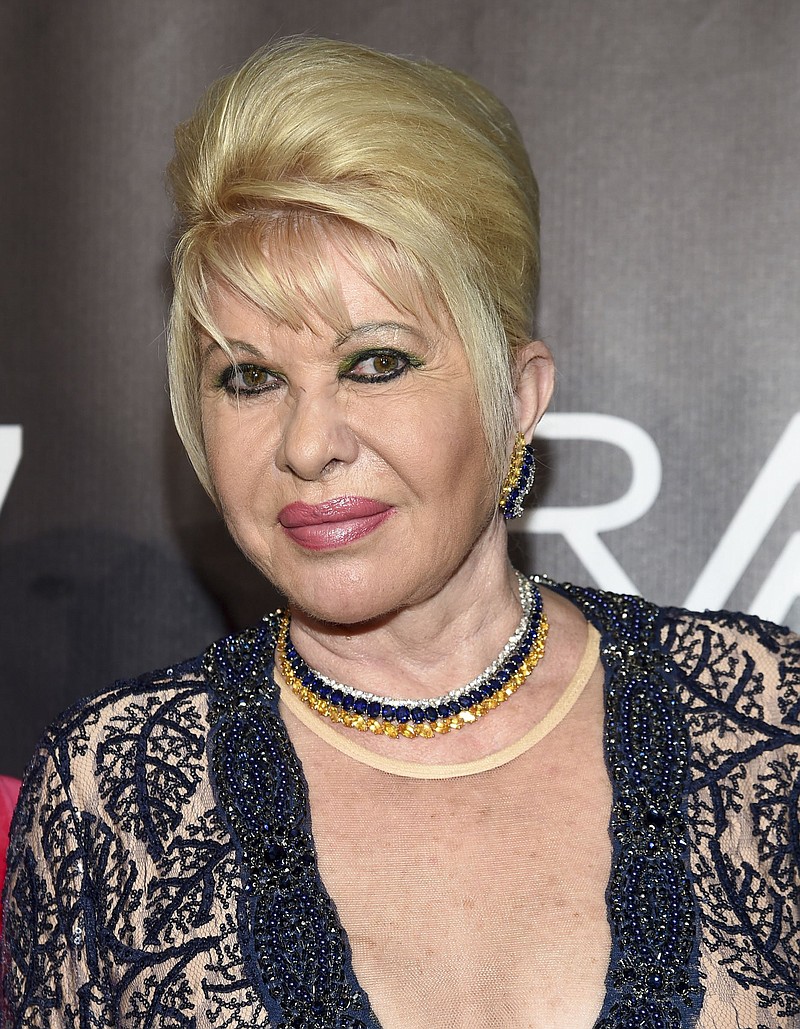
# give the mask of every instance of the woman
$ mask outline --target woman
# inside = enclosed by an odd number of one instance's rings
[[[193,463],[243,552],[287,598],[286,609],[179,666],[113,687],[69,711],[47,734],[31,768],[16,823],[6,895],[5,1024],[30,1026],[565,1027],[791,1026],[800,1024],[797,788],[800,645],[788,632],[739,615],[697,615],[518,575],[507,561],[505,519],[518,512],[533,471],[529,443],[553,389],[552,359],[531,328],[538,275],[536,186],[513,119],[492,95],[458,73],[340,43],[300,38],[254,54],[240,71],[212,87],[192,119],[179,129],[171,177],[183,229],[176,251],[169,368],[176,421]]]

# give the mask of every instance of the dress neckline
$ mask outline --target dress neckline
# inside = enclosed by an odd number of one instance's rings
[[[557,700],[544,716],[519,738],[497,751],[471,761],[438,764],[421,762],[379,754],[360,744],[354,733],[345,736],[309,708],[286,686],[280,686],[280,703],[310,731],[324,742],[352,759],[375,769],[402,777],[425,780],[439,780],[475,775],[503,766],[528,751],[558,726],[569,713],[583,692],[599,661],[599,634],[596,628],[587,620],[587,637],[582,657],[572,678]]]
[[[606,893],[612,946],[603,1007],[593,1029],[628,1029],[669,1025],[679,1029],[694,1027],[705,995],[699,969],[699,926],[690,865],[686,807],[690,760],[689,732],[678,688],[677,671],[660,639],[659,609],[638,598],[535,579],[573,603],[600,634],[599,652],[604,670],[605,715],[604,736],[606,763],[613,792],[611,822],[612,868]],[[211,768],[221,812],[239,848],[251,895],[247,950],[255,959],[247,968],[274,1024],[296,1023],[326,1029],[346,1024],[356,1029],[381,1029],[367,995],[354,973],[349,941],[320,874],[312,832],[307,783],[279,710],[279,692],[272,675],[278,616],[267,616],[261,626],[218,642],[205,653],[204,670],[212,692]],[[302,948],[286,950],[287,941],[302,940]]]

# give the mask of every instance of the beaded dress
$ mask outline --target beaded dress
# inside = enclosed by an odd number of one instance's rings
[[[580,607],[592,626],[582,667],[548,723],[532,728],[526,743],[492,764],[415,778],[378,760],[369,768],[331,745],[323,772],[299,761],[303,720],[270,679],[278,619],[220,641],[197,660],[111,688],[68,711],[45,735],[28,772],[14,824],[4,902],[2,1027],[266,1027],[276,1029],[397,1029],[422,1022],[398,1018],[390,1001],[392,983],[401,983],[410,1014],[425,1004],[427,989],[448,1002],[432,1004],[425,1026],[517,1028],[530,1023],[514,1001],[515,977],[525,973],[525,852],[539,844],[526,818],[526,762],[537,739],[553,739],[569,717],[599,651],[604,671],[604,745],[610,816],[607,974],[594,1029],[786,1029],[800,1026],[800,639],[749,616],[662,610],[636,598],[549,584]],[[464,804],[486,815],[481,825],[502,834],[519,867],[481,868],[479,846],[464,851],[472,822],[440,804],[443,786],[464,790]],[[461,991],[457,965],[444,964],[448,919],[473,919],[486,932],[484,960],[467,968],[470,991]],[[315,819],[321,790],[359,818],[342,820],[340,839]],[[376,976],[369,949],[388,940],[386,982]],[[459,906],[440,903],[449,881],[466,894]],[[416,940],[405,947],[404,907],[413,912]],[[371,858],[382,847],[386,878],[376,877]],[[475,1021],[475,996],[489,998],[480,1021]],[[365,790],[355,798],[340,791],[349,781]],[[579,970],[564,968],[564,991]]]

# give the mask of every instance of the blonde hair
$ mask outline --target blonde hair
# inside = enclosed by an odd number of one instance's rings
[[[346,317],[336,286],[326,270],[322,248],[331,241],[401,310],[446,309],[466,349],[485,431],[487,459],[499,489],[513,436],[512,351],[531,338],[538,279],[538,190],[521,137],[510,113],[495,97],[468,77],[437,65],[392,56],[349,43],[300,36],[260,49],[238,71],[212,84],[193,116],[176,130],[176,152],[168,172],[182,227],[173,258],[174,296],[170,319],[168,357],[172,406],[177,427],[203,486],[214,496],[205,455],[200,417],[198,332],[203,331],[225,347],[210,310],[215,288],[232,287],[277,320],[299,327],[317,316],[330,323]]]

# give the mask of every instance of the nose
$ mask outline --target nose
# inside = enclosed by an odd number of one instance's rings
[[[314,395],[304,391],[291,401],[286,417],[277,458],[278,468],[307,481],[313,481],[328,475],[337,465],[354,463],[358,453],[358,442],[355,434],[349,424],[342,399],[336,395]]]

